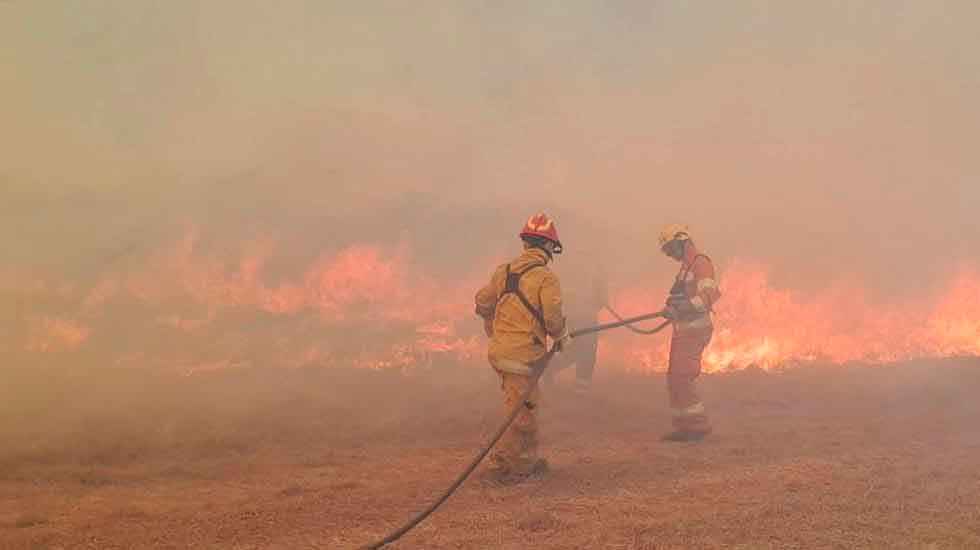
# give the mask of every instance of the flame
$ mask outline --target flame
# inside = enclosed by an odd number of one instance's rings
[[[755,366],[768,369],[804,362],[857,363],[877,364],[920,358],[980,355],[980,274],[965,267],[959,270],[939,294],[931,298],[920,297],[901,303],[875,304],[868,289],[855,284],[839,284],[819,293],[808,294],[772,286],[767,269],[759,264],[733,262],[723,273],[721,279],[722,300],[718,303],[715,318],[716,331],[704,357],[705,370],[715,371]],[[663,370],[669,343],[664,339],[650,343],[639,339],[624,340],[616,334],[615,345],[606,346],[606,353],[629,365],[637,365],[644,370]],[[630,305],[630,310],[654,310],[662,303],[650,291],[626,289],[615,296],[614,304]]]
[[[359,368],[408,370],[445,361],[481,362],[487,342],[472,311],[472,296],[495,264],[490,257],[465,277],[438,277],[412,262],[408,245],[353,244],[319,256],[306,266],[270,282],[278,242],[269,238],[254,239],[223,255],[206,251],[198,230],[191,227],[181,238],[144,258],[137,266],[107,272],[87,291],[72,283],[0,273],[1,288],[57,304],[62,310],[22,313],[27,329],[23,347],[31,352],[72,351],[101,340],[117,354],[116,363],[128,365],[167,364],[187,374],[254,364],[305,365],[352,365]],[[806,292],[774,286],[765,265],[737,260],[720,269],[723,297],[716,307],[714,339],[705,354],[705,370],[716,371],[756,366],[770,370],[804,362],[876,364],[917,358],[980,355],[980,273],[968,265],[954,271],[941,289],[899,302],[877,303],[871,290],[855,282],[838,282],[819,292]],[[633,370],[658,371],[665,369],[670,336],[642,337],[621,330],[605,334],[600,341],[600,361]],[[664,289],[632,285],[614,291],[612,303],[623,315],[645,313],[662,307]],[[121,321],[138,338],[113,338]]]
[[[191,337],[199,333],[221,333],[230,315],[302,320],[293,327],[306,335],[298,341],[287,334],[256,336],[271,339],[265,346],[276,350],[275,362],[288,365],[323,364],[344,364],[373,369],[407,368],[432,364],[440,359],[470,360],[480,356],[483,344],[474,334],[461,333],[459,325],[472,311],[472,280],[456,281],[454,285],[432,277],[411,264],[407,245],[391,247],[364,243],[351,245],[316,259],[296,277],[268,285],[265,272],[276,245],[273,239],[258,239],[244,244],[239,252],[241,258],[232,264],[203,252],[199,232],[191,227],[180,240],[151,255],[142,268],[108,274],[82,299],[82,308],[90,317],[99,317],[116,304],[134,301],[155,313],[155,326],[179,331]],[[221,357],[178,369],[186,373],[213,371],[229,365],[253,364],[247,359],[230,361]],[[146,361],[146,356],[130,354],[127,362]]]

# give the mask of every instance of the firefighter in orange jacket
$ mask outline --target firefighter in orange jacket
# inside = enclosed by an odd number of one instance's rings
[[[673,322],[673,334],[671,339],[667,380],[670,405],[672,410],[674,431],[662,437],[666,441],[700,441],[712,430],[695,384],[701,372],[702,355],[713,334],[712,306],[721,297],[712,261],[698,250],[686,225],[672,224],[665,227],[658,238],[663,253],[682,264],[665,307],[665,316]]]
[[[561,253],[562,247],[554,222],[545,214],[539,214],[529,219],[519,235],[524,243],[524,252],[511,262],[497,267],[489,283],[478,291],[475,298],[477,314],[483,318],[487,335],[491,338],[487,357],[500,378],[505,397],[505,409],[508,413],[517,403],[547,355],[546,341],[550,335],[559,348],[570,339],[562,307],[561,291],[558,278],[548,267],[554,256]],[[502,481],[517,481],[547,469],[547,462],[537,456],[538,441],[537,411],[540,395],[536,388],[491,455],[490,476]]]

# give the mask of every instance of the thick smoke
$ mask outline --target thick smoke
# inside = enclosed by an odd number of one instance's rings
[[[466,272],[464,265],[515,246],[515,228],[534,210],[554,211],[573,255],[581,235],[627,278],[667,278],[670,268],[654,250],[655,229],[668,220],[694,225],[699,241],[722,262],[733,257],[753,258],[772,266],[776,282],[791,288],[816,288],[840,276],[864,280],[887,296],[927,287],[960,262],[976,264],[980,249],[975,210],[980,203],[980,162],[972,151],[980,126],[980,42],[972,26],[980,11],[974,2],[792,5],[764,0],[734,4],[556,2],[527,4],[412,2],[116,2],[5,2],[0,5],[0,120],[3,247],[9,266],[82,278],[175,238],[188,223],[219,244],[270,234],[289,245],[296,263],[351,242],[410,242],[420,261],[440,273]]]

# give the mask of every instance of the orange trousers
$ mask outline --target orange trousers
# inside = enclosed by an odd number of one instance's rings
[[[712,431],[703,404],[696,387],[696,381],[701,373],[703,352],[712,338],[713,327],[687,329],[679,332],[675,331],[671,339],[667,380],[670,406],[673,414],[673,424],[675,430],[706,433]]]

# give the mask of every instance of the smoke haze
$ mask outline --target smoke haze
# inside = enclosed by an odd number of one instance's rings
[[[610,276],[609,304],[627,316],[660,310],[678,267],[656,248],[659,229],[682,221],[719,268],[722,297],[713,309],[715,329],[701,362],[703,400],[717,435],[697,449],[658,445],[657,438],[679,422],[665,388],[671,332],[645,337],[620,329],[598,338],[595,383],[588,396],[573,395],[579,363],[544,388],[541,449],[555,475],[501,492],[473,479],[404,544],[416,548],[762,547],[980,548],[978,468],[980,401],[980,154],[980,2],[972,0],[672,1],[500,0],[0,0],[0,536],[5,548],[354,548],[405,520],[458,473],[504,414],[500,377],[486,364],[487,340],[472,299],[494,268],[519,251],[518,230],[533,212],[553,214],[566,251],[556,263],[571,329],[612,319],[587,300],[596,263]]]
[[[421,261],[447,272],[514,246],[517,226],[535,209],[555,212],[572,256],[580,238],[604,244],[609,261],[633,277],[667,277],[671,268],[655,250],[656,231],[664,221],[688,221],[701,245],[719,259],[752,258],[770,265],[778,282],[794,288],[813,288],[843,274],[868,281],[887,293],[915,291],[961,263],[977,265],[980,249],[975,210],[980,203],[980,159],[973,151],[980,135],[980,41],[974,28],[980,9],[975,2],[830,2],[805,5],[762,0],[736,3],[638,2],[443,3],[439,2],[27,2],[0,2],[0,101],[3,211],[0,239],[13,266],[79,275],[100,269],[111,259],[157,246],[191,223],[219,242],[238,241],[265,234],[303,245],[305,255],[355,242],[411,242]]]

